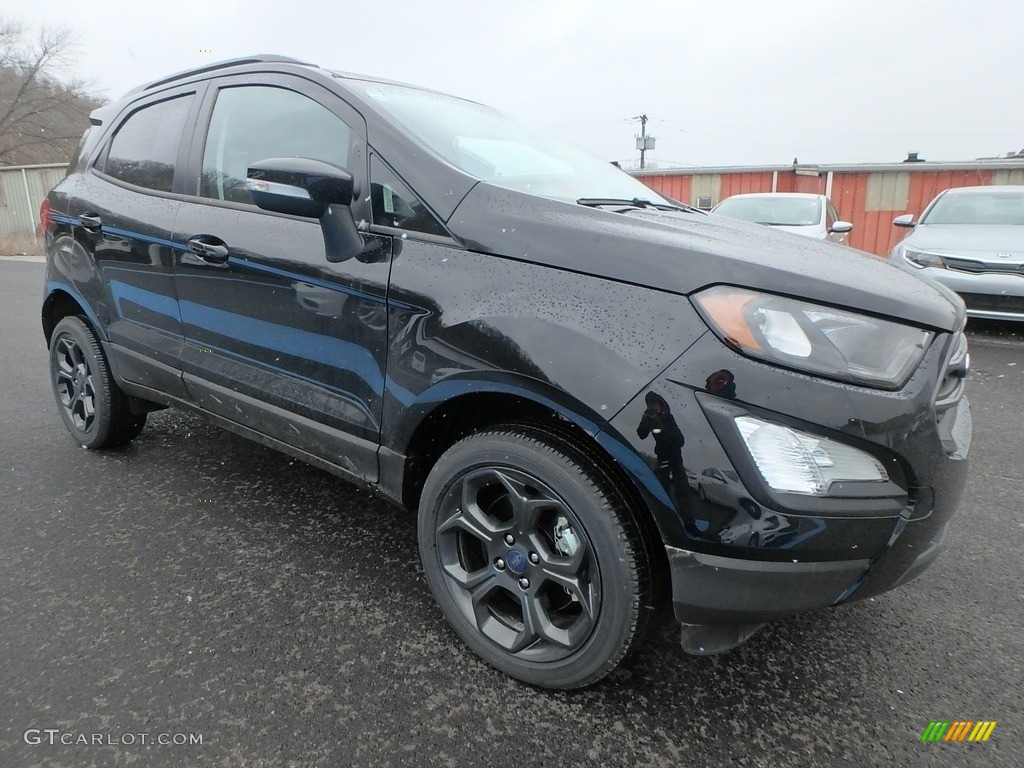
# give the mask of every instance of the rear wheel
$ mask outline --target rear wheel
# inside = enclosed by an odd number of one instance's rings
[[[84,320],[75,315],[61,320],[55,328],[50,343],[51,380],[59,411],[66,426],[76,440],[85,447],[94,449],[115,447],[128,442],[140,433],[146,422],[146,414],[132,414],[127,397],[116,384],[98,340]]]
[[[633,515],[615,489],[584,454],[552,433],[522,426],[510,426],[472,435],[455,444],[436,462],[425,483],[419,511],[419,546],[428,583],[449,623],[473,651],[496,668],[527,683],[552,688],[571,688],[591,684],[610,672],[633,648],[650,602],[649,566]]]

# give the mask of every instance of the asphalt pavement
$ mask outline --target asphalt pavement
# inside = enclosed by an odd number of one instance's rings
[[[721,656],[691,657],[680,651],[675,623],[665,620],[639,654],[594,688],[568,694],[536,690],[506,678],[473,657],[447,627],[430,597],[416,554],[415,518],[327,474],[172,410],[153,414],[140,438],[116,452],[86,452],[68,436],[53,403],[39,318],[44,265],[0,259],[0,648],[0,767],[29,766],[565,766],[1024,766],[1024,518],[1020,501],[1024,488],[1024,325],[971,323],[970,397],[975,420],[969,485],[942,558],[919,580],[878,598],[766,626],[742,647]],[[992,737],[984,743],[920,742],[929,721],[997,721]]]

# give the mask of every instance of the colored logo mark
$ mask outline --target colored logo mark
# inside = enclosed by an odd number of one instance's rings
[[[923,742],[949,741],[958,742],[970,741],[975,742],[988,741],[998,721],[931,721],[919,740]]]
[[[507,554],[507,562],[510,570],[517,574],[521,574],[525,572],[527,565],[527,561],[526,556],[517,550],[512,549]]]

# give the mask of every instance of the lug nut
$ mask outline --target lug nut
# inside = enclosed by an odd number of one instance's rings
[[[521,578],[519,581],[519,586],[524,590],[528,589],[530,585],[529,579],[525,578]]]
[[[530,562],[535,565],[539,563],[540,559],[539,555],[535,552],[531,552],[529,556]]]
[[[510,546],[514,545],[515,541],[515,539],[512,534],[506,534],[504,538],[505,542]]]
[[[504,570],[506,566],[505,561],[499,557],[494,562],[495,567],[499,570]]]

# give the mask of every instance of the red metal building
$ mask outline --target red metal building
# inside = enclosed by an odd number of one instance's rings
[[[632,174],[650,187],[676,200],[707,208],[735,194],[754,192],[803,192],[828,195],[834,203],[841,219],[854,224],[848,240],[849,245],[885,257],[908,230],[893,227],[892,219],[907,212],[918,216],[935,195],[946,188],[998,184],[1024,184],[1024,157],[1001,160],[981,160],[970,162],[907,162],[883,164],[762,166],[637,171]]]

